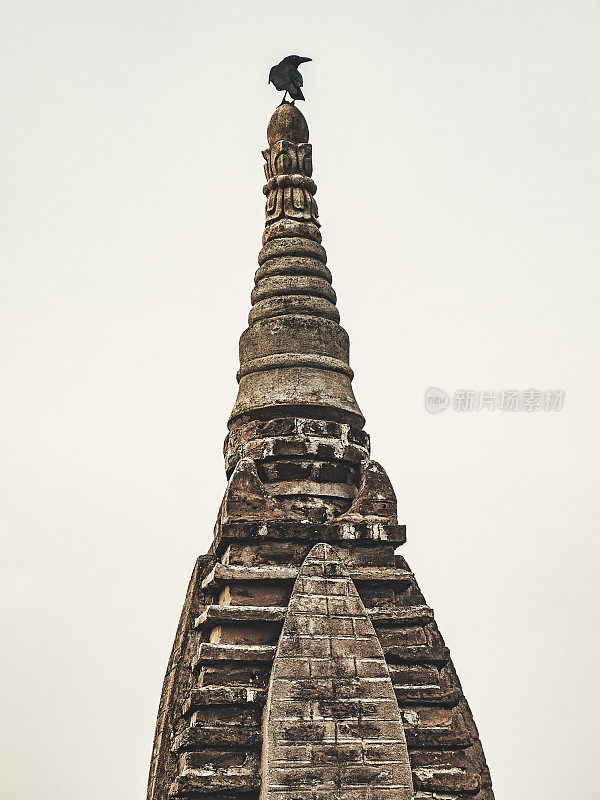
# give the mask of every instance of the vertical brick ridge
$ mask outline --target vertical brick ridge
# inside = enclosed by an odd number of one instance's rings
[[[400,712],[381,645],[347,568],[331,545],[320,542],[314,546],[304,561],[294,585],[272,669],[264,720],[262,764],[261,800],[312,800],[315,788],[321,800],[334,800],[341,793],[356,800],[366,800],[375,796],[381,800],[409,800],[414,797],[409,759]]]
[[[203,597],[200,585],[203,574],[214,560],[210,555],[198,556],[189,584],[175,639],[162,688],[154,739],[147,790],[147,800],[155,800],[166,796],[170,784],[178,773],[177,759],[171,751],[172,737],[175,732],[181,729],[182,719],[176,719],[180,703],[190,692],[194,681],[191,668],[191,663],[197,650],[199,637],[193,628],[194,620],[203,608]]]

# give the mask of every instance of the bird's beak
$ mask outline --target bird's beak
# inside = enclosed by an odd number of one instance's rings
[[[300,63],[308,62],[312,61],[312,59],[307,57],[301,57],[299,60]]]

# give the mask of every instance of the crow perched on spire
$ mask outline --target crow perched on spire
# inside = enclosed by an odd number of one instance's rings
[[[304,96],[302,92],[303,79],[298,69],[299,65],[305,62],[310,62],[312,59],[295,55],[289,55],[276,65],[272,67],[269,73],[269,83],[273,83],[275,87],[278,91],[285,91],[282,103],[285,102],[286,96],[289,93],[292,98],[292,104],[297,100],[305,100]]]

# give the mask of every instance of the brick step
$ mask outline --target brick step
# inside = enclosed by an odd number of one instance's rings
[[[204,690],[214,690],[214,694],[206,694],[207,704],[240,704],[249,705],[262,703],[262,699],[266,694],[266,687],[269,677],[267,673],[258,680],[256,674],[256,663],[250,676],[247,669],[234,681],[230,680],[228,670],[217,676],[211,675],[208,681],[200,687]],[[463,696],[460,689],[443,689],[437,685],[409,685],[397,683],[392,679],[397,701],[400,708],[407,708],[415,706],[428,706],[442,708],[453,708],[459,704]],[[252,694],[232,694],[237,689],[257,691],[256,700],[252,700]],[[252,686],[247,686],[246,683],[250,679],[256,683]],[[221,694],[219,690],[224,690],[230,694]],[[264,669],[269,669],[267,664]],[[200,701],[196,705],[202,705]],[[226,700],[221,698],[232,698]]]
[[[388,663],[388,668],[392,683],[396,688],[400,688],[404,687],[408,689],[423,688],[440,689],[440,670],[436,666],[429,664],[399,663]]]
[[[202,642],[199,647],[198,658],[192,663],[192,669],[196,669],[200,664],[227,661],[254,663],[259,662],[271,662],[274,658],[276,647],[272,645],[251,645],[219,644],[207,642]],[[420,645],[413,645],[407,646],[396,645],[383,648],[386,659],[394,663],[427,664],[443,665],[449,661],[449,652],[447,647]]]
[[[383,647],[387,662],[398,663],[414,663],[433,664],[438,666],[442,666],[448,663],[450,657],[448,648],[443,646],[415,645],[392,645],[394,646]]]
[[[370,437],[365,431],[349,424],[301,417],[293,417],[289,416],[261,421],[255,420],[236,427],[235,431],[229,433],[225,443],[226,452],[232,452],[237,453],[236,446],[241,446],[246,442],[257,440],[278,438],[285,436],[295,436],[304,441],[307,436],[346,441],[350,443],[357,444],[368,451],[370,444]],[[237,455],[236,461],[240,459]]]
[[[242,793],[257,791],[260,787],[260,769],[257,763],[247,767],[231,767],[219,770],[196,767],[186,767],[172,785],[168,795],[172,797],[200,794],[204,795],[225,791]],[[415,789],[415,800],[419,799],[432,798],[431,792],[443,792],[445,798],[454,794],[465,795],[475,794],[481,787],[481,780],[479,774],[466,770],[452,767],[448,768],[435,767],[419,767],[412,769],[412,776]],[[196,762],[201,753],[194,753],[193,757]],[[207,759],[211,759],[208,753]],[[207,765],[211,762],[207,760]]]
[[[413,800],[463,800],[464,796],[463,794],[449,793],[445,791],[441,794],[436,793],[416,791],[413,796]],[[204,796],[201,800],[208,800]],[[221,798],[217,799],[221,800]]]
[[[393,542],[399,545],[406,541],[406,526],[367,519],[361,522],[337,521],[326,523],[313,523],[276,521],[236,522],[223,523],[215,536],[215,552],[221,553],[229,543],[242,541],[256,543],[267,541],[302,542],[327,542],[334,543],[338,542],[370,545],[374,542]]]
[[[222,705],[263,705],[266,700],[267,690],[254,687],[226,686],[207,686],[191,690],[190,696],[182,704],[182,711],[185,716],[192,710],[205,706]],[[460,702],[462,695],[459,689],[445,690],[434,687],[417,687],[408,689],[404,687],[399,689],[395,687],[395,691],[398,703],[401,708],[418,706],[452,708]]]
[[[239,790],[228,790],[225,794],[221,791],[210,790],[206,792],[196,792],[198,791],[169,794],[170,798],[186,798],[186,800],[259,800],[259,791],[255,789],[251,791]],[[448,795],[449,800],[454,800],[454,796],[451,797]],[[168,795],[162,794],[161,800]],[[430,794],[428,800],[432,800]]]
[[[259,580],[269,582],[292,581],[297,577],[298,571],[296,568],[273,566],[246,567],[237,565],[226,565],[218,562],[202,582],[202,589],[208,589],[228,582],[249,581]]]
[[[185,715],[190,709],[208,705],[261,705],[266,701],[266,689],[249,686],[225,686],[207,686],[191,690],[190,696],[183,704],[183,711]],[[459,689],[442,689],[438,687],[420,687],[394,687],[397,699],[400,707],[420,705],[427,706],[437,706],[451,708],[459,703],[462,695]]]
[[[209,591],[231,582],[263,581],[267,583],[290,582],[296,579],[299,569],[294,567],[270,566],[247,567],[238,565],[228,565],[218,562],[202,582],[202,589]],[[394,585],[408,587],[413,581],[412,572],[394,567],[359,567],[349,569],[351,577],[355,583],[386,583]],[[337,576],[331,574],[332,578]]]
[[[427,792],[457,792],[462,795],[477,793],[481,787],[481,780],[479,774],[457,768],[424,767],[412,769],[414,787],[418,790],[423,790]],[[431,797],[431,795],[423,795],[415,794],[415,800],[419,797]]]
[[[271,666],[270,662],[256,662],[252,663],[220,661],[203,664],[198,675],[198,687],[251,687],[266,689],[270,677]]]
[[[456,706],[462,698],[462,692],[458,689],[442,689],[436,686],[398,686],[394,685],[395,694],[400,707],[420,705],[427,706],[437,706],[447,708],[452,708]]]
[[[223,724],[216,726],[201,725],[189,727],[174,739],[171,749],[175,752],[185,752],[215,746],[236,748],[243,747],[256,747],[260,745],[262,738],[262,730],[258,727]]]
[[[232,769],[213,771],[205,769],[185,768],[169,789],[169,797],[183,797],[193,795],[206,795],[219,792],[230,792],[241,793],[257,791],[260,787],[260,775],[258,770]],[[466,794],[474,794],[481,788],[481,782],[478,774],[458,769],[446,769],[421,768],[412,771],[413,782],[417,791],[414,800],[432,798],[431,794],[420,792],[444,792],[444,798],[448,797],[447,792]]]
[[[257,791],[260,786],[260,778],[256,771],[249,773],[247,771],[231,769],[217,772],[190,768],[185,768],[169,788],[169,797],[184,797],[199,794],[203,795],[215,792],[222,792],[227,791],[237,793]]]
[[[331,439],[312,435],[309,440],[304,436],[278,436],[274,442],[271,438],[263,439],[257,439],[248,443],[236,454],[238,458],[240,454],[251,457],[256,461],[260,461],[271,458],[296,458],[300,457],[309,458],[317,456],[322,458],[340,460],[356,465],[365,459],[366,452],[364,448],[352,444],[348,444],[342,447],[332,445]]]
[[[224,705],[259,705],[264,704],[266,697],[266,690],[254,687],[230,686],[207,686],[192,690],[189,697],[182,703],[182,710],[185,716],[190,710],[203,706]]]
[[[231,724],[224,724],[219,726],[200,725],[190,727],[176,737],[172,746],[173,752],[181,752],[200,749],[214,746],[233,747],[259,747],[262,740],[262,731],[260,727],[247,725],[243,726]],[[405,727],[405,733],[407,744],[410,750],[440,750],[467,749],[473,742],[472,737],[466,731],[458,731],[447,728],[429,728],[423,727],[415,728]]]
[[[209,605],[195,621],[195,629],[201,629],[221,624],[234,623],[282,623],[285,617],[286,608],[281,606],[251,606],[229,605]]]
[[[197,660],[196,658],[192,664],[193,671],[201,664],[227,661],[251,663],[257,663],[272,662],[275,655],[276,647],[269,645],[246,645],[224,644],[215,644],[207,642],[200,643]]]
[[[414,605],[416,606],[381,608],[368,608],[367,612],[375,627],[382,626],[404,626],[425,625],[433,621],[434,617],[433,611],[428,605]]]
[[[278,623],[283,622],[287,608],[280,606],[250,606],[228,605],[209,605],[195,621],[195,629],[202,629],[214,625],[230,623]],[[433,612],[431,608],[425,605],[397,608],[368,608],[367,612],[375,627],[382,626],[407,626],[430,623],[433,619]]]
[[[405,736],[409,750],[431,750],[466,749],[474,742],[472,738],[466,731],[457,731],[450,728],[433,728],[419,727],[417,728],[405,727]]]

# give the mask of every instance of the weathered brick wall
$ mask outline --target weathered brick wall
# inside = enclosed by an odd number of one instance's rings
[[[415,800],[493,800],[490,778],[476,728],[439,629],[407,563],[393,551],[405,541],[405,528],[397,523],[395,493],[382,467],[370,460],[370,445],[362,414],[352,393],[348,335],[342,328],[319,230],[307,122],[296,107],[285,103],[276,110],[268,127],[266,224],[247,329],[240,339],[239,395],[231,415],[224,454],[229,485],[218,515],[210,558],[199,562],[187,597],[163,688],[148,793],[149,800],[258,800],[259,791],[273,800],[349,800],[367,796],[372,800],[410,797],[411,775]],[[299,569],[315,543],[320,557],[310,559],[296,582]],[[263,738],[263,720],[269,682],[267,735]]]
[[[316,788],[320,800],[348,797],[358,800],[375,796],[381,800],[408,800],[413,797],[410,765],[399,708],[381,646],[364,606],[344,564],[330,545],[319,543],[313,548],[302,566],[292,592],[271,674],[263,743],[261,800],[314,800]]]
[[[198,645],[198,635],[194,629],[194,621],[202,609],[201,579],[204,573],[214,560],[210,555],[198,556],[189,584],[162,688],[152,752],[147,791],[147,800],[156,800],[167,796],[170,785],[176,778],[178,771],[178,761],[171,749],[173,736],[182,721],[177,719],[181,709],[181,703],[191,692],[194,680],[191,667]]]
[[[200,800],[258,800],[262,773],[262,719],[273,660],[300,566],[315,543],[330,542],[352,578],[383,651],[404,728],[416,800],[471,798],[475,800],[493,800],[490,778],[476,728],[439,629],[405,560],[393,552],[405,539],[404,527],[356,511],[376,508],[365,501],[372,490],[381,505],[385,480],[379,467],[375,486],[365,477],[352,510],[331,523],[315,524],[304,521],[269,521],[270,503],[261,507],[261,493],[247,479],[243,485],[249,493],[246,511],[241,485],[227,493],[241,518],[231,522],[219,522],[210,558],[194,576],[195,589],[188,597],[162,700],[149,798],[163,800],[170,796]],[[348,669],[350,655],[344,645],[329,650],[337,670]],[[203,612],[193,619],[192,593],[206,604]],[[363,676],[336,675],[336,690]],[[341,697],[358,715],[362,696]],[[310,751],[311,762],[335,756],[332,745],[325,755]],[[317,617],[306,624],[313,637],[321,635]],[[348,627],[343,623],[330,633],[339,638]],[[342,764],[346,746],[353,745],[338,738]],[[329,607],[339,606],[340,596],[332,595]],[[323,709],[338,697],[321,698]],[[385,737],[385,729],[380,727],[376,736]],[[259,516],[253,521],[243,519],[244,515]],[[324,665],[326,649],[318,657]]]

